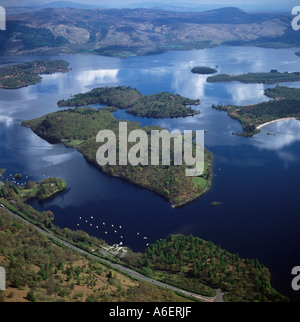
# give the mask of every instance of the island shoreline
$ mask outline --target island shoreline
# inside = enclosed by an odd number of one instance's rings
[[[257,127],[258,131],[259,130],[263,127],[267,125],[275,123],[279,121],[286,120],[297,120],[297,118],[295,117],[285,117],[287,118],[282,118],[278,119],[268,122],[265,123],[258,126]]]

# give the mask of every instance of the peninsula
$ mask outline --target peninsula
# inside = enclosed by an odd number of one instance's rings
[[[9,182],[5,182],[1,187],[0,192],[0,198],[6,198],[12,194],[12,192],[15,194],[25,202],[31,199],[36,198],[41,201],[43,201],[50,198],[66,189],[66,183],[62,179],[54,177],[55,178],[48,178],[43,180],[39,182],[30,181],[24,186],[19,185],[17,186]]]
[[[225,301],[252,302],[256,301],[260,302],[269,301],[279,302],[287,300],[281,294],[274,289],[270,287],[270,274],[267,268],[255,259],[241,259],[238,254],[232,254],[209,241],[204,241],[198,237],[179,235],[170,235],[166,238],[149,245],[145,253],[146,257],[143,269],[148,276],[152,276],[157,279],[188,290],[192,290],[208,296],[214,296],[214,291],[212,287],[221,289],[226,292],[224,299]]]
[[[300,72],[290,72],[292,73],[287,72],[281,73],[274,69],[267,73],[251,73],[236,75],[220,74],[213,76],[207,77],[207,82],[211,83],[216,82],[225,82],[238,81],[242,83],[248,84],[252,83],[271,84],[275,84],[287,82],[296,82],[300,81]]]
[[[43,78],[39,75],[52,74],[58,72],[67,72],[71,69],[68,69],[69,63],[63,60],[37,60],[34,61],[13,65],[6,66],[0,69],[0,88],[9,89],[16,89],[39,83]]]
[[[56,104],[60,107],[73,107],[86,106],[92,104],[101,104],[116,108],[127,109],[127,112],[138,116],[152,118],[169,118],[193,116],[200,113],[196,110],[195,110],[187,105],[199,105],[201,101],[187,98],[179,95],[166,92],[150,95],[142,95],[138,90],[123,86],[119,86],[117,87],[104,87],[96,88],[86,93],[80,93],[67,100],[61,100]]]
[[[300,89],[296,88],[291,88],[277,85],[275,88],[267,89],[265,91],[265,95],[274,99],[262,103],[244,106],[233,106],[213,105],[212,107],[218,110],[226,111],[229,116],[237,120],[242,124],[243,132],[237,135],[250,137],[260,132],[260,128],[264,125],[280,119],[293,118],[300,120]]]

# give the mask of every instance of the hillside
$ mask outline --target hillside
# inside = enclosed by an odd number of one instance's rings
[[[270,271],[255,259],[240,259],[239,255],[230,253],[209,241],[204,241],[198,237],[179,235],[171,235],[166,239],[160,240],[148,247],[146,253],[146,257],[144,270],[150,275],[172,284],[178,285],[183,288],[190,289],[211,295],[209,287],[219,288],[226,292],[225,300],[234,301],[242,301],[275,302],[286,301],[287,299],[271,287],[270,281]]]
[[[7,20],[7,31],[0,34],[1,54],[9,55],[34,54],[89,53],[107,55],[116,55],[124,57],[131,55],[140,55],[158,53],[173,49],[188,49],[209,47],[227,44],[269,46],[273,47],[299,45],[299,38],[297,33],[291,31],[291,19],[287,16],[281,16],[275,17],[268,14],[250,14],[237,8],[226,8],[201,12],[176,12],[147,9],[90,9],[68,8],[48,8],[30,12],[9,16]]]
[[[6,291],[0,291],[0,302],[130,302],[134,301],[145,302],[166,302],[186,301],[188,300],[177,295],[171,291],[162,289],[148,283],[134,280],[95,260],[89,258],[55,242],[52,238],[47,237],[21,221],[15,218],[4,209],[0,207],[0,265],[5,267],[7,275],[6,286]]]

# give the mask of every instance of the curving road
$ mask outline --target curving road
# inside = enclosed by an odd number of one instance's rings
[[[0,206],[16,218],[33,227],[39,232],[47,236],[69,248],[70,248],[77,252],[87,256],[95,260],[108,264],[112,267],[119,270],[121,272],[125,273],[131,277],[138,280],[150,283],[159,287],[171,290],[179,294],[185,295],[198,300],[205,302],[223,302],[223,298],[224,294],[220,290],[216,290],[216,297],[208,297],[204,296],[172,286],[158,281],[145,276],[127,267],[109,261],[105,259],[100,258],[73,245],[49,233],[34,225],[28,221],[12,212],[1,204]],[[103,255],[108,255],[103,251],[99,251]]]

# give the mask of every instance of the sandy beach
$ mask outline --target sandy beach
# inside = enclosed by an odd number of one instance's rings
[[[283,120],[287,120],[292,119],[296,120],[296,117],[286,117],[288,118],[283,118],[271,121],[258,126],[257,129],[260,129],[265,126],[269,124],[270,124]]]

